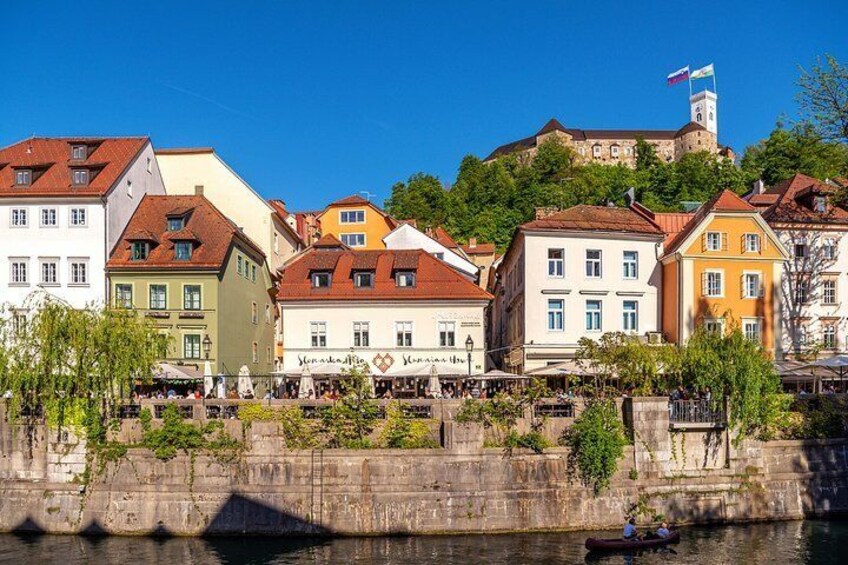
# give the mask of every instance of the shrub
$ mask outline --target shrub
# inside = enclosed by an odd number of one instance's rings
[[[617,470],[618,460],[623,456],[623,448],[627,443],[624,426],[612,399],[597,399],[590,402],[568,430],[563,434],[562,443],[571,449],[568,458],[569,472],[578,476],[583,484],[592,488],[596,495],[608,487],[611,478]]]
[[[379,443],[380,447],[405,449],[428,448],[438,447],[438,443],[433,439],[427,420],[415,419],[408,416],[399,402],[391,402],[386,408],[386,422],[380,434]]]

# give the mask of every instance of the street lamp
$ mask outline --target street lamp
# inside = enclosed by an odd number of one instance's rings
[[[468,376],[471,377],[471,357],[473,350],[474,346],[474,342],[469,333],[465,342],[465,346],[467,354],[468,364]]]
[[[207,333],[202,341],[203,349],[204,353],[207,360],[209,359],[211,350],[212,341]]]

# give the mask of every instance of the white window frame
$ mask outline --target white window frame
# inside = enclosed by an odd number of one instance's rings
[[[114,304],[116,308],[132,309],[134,305],[134,285],[131,283],[115,283],[114,287]],[[123,295],[123,292],[119,292],[119,287],[122,291],[129,289],[129,293],[128,297]]]
[[[370,347],[370,322],[366,321],[354,321],[352,325],[353,327],[353,347],[364,348]]]
[[[833,277],[826,277],[822,279],[822,305],[837,305],[837,291],[838,285],[837,278]],[[832,284],[832,288],[827,288],[831,286]]]
[[[311,274],[311,284],[312,288],[330,288],[332,285],[332,272],[328,271],[316,271]],[[325,285],[318,284],[322,277],[326,277],[327,284]]]
[[[374,284],[374,280],[375,274],[373,271],[356,271],[353,275],[355,288],[373,288]],[[369,284],[365,285],[361,284],[362,279],[367,277]]]
[[[40,284],[44,286],[60,286],[59,263],[59,257],[52,257],[48,258],[39,258],[39,276]],[[46,280],[50,277],[45,277],[45,267],[48,267],[52,265],[52,270],[53,280]]]
[[[25,207],[15,207],[10,209],[10,218],[9,222],[10,228],[16,229],[29,228],[29,209]]]
[[[596,249],[587,249],[585,252],[585,271],[584,269],[585,278],[590,279],[601,279],[603,276],[603,268],[602,264],[603,258],[603,254],[602,250]],[[590,253],[597,253],[597,259],[588,257]]]
[[[69,216],[68,220],[70,228],[71,227],[79,228],[88,226],[87,218],[87,207],[71,207],[69,210]]]
[[[547,250],[548,278],[565,278],[565,248],[548,248]],[[551,255],[559,251],[560,257],[558,258],[552,258]]]
[[[31,186],[33,181],[33,171],[30,169],[16,169],[15,172],[15,186]],[[23,182],[19,181],[20,178],[23,178]]]
[[[612,145],[610,148],[610,154],[612,158],[618,158],[620,154],[620,147],[617,145]]]
[[[30,259],[27,257],[9,257],[9,286],[29,286],[30,282],[29,269],[29,265]]]
[[[724,335],[725,331],[726,324],[726,320],[723,318],[704,318],[703,324],[704,328],[708,331],[712,331],[719,330],[720,335]],[[710,330],[710,326],[714,326],[714,330]]]
[[[600,145],[597,144],[592,146],[592,153],[594,158],[599,158],[601,155],[602,149]]]
[[[356,232],[352,233],[344,233],[340,234],[341,242],[349,247],[354,248],[366,247],[367,243],[366,234],[363,232]],[[352,243],[351,238],[357,240]]]
[[[310,347],[316,349],[323,349],[327,348],[328,339],[328,325],[327,321],[309,321]]]
[[[409,348],[414,347],[414,323],[411,321],[395,321],[395,343],[398,348]]]
[[[350,209],[346,210],[339,210],[339,224],[349,225],[352,224],[364,224],[366,221],[366,213],[365,209]],[[350,215],[353,215],[354,219],[350,220]],[[362,219],[358,219],[360,215]]]
[[[829,238],[824,240],[824,242],[822,254],[824,259],[827,260],[832,261],[836,259],[838,251],[838,240],[833,238]]]
[[[547,331],[552,332],[563,332],[565,326],[564,322],[565,306],[565,301],[562,299],[547,299],[546,304],[546,308],[547,316],[546,320],[547,326]]]
[[[764,288],[762,272],[758,271],[743,271],[742,284],[742,296],[746,299],[754,299],[763,297],[764,293]],[[749,281],[752,277],[756,279],[756,289],[753,295],[750,291]]]
[[[201,359],[202,341],[202,336],[198,333],[183,333],[183,359]],[[197,338],[196,343],[189,344],[188,338]],[[190,351],[188,346],[192,349]]]
[[[723,269],[707,269],[703,271],[704,280],[703,281],[702,295],[711,298],[721,298],[725,296],[725,278]],[[711,294],[710,275],[719,275],[719,294]]]
[[[762,244],[760,234],[754,233],[745,233],[744,236],[744,253],[760,253]],[[752,246],[752,242],[754,245]]]
[[[406,271],[398,271],[395,276],[396,282],[396,286],[400,288],[412,288],[416,287],[417,283],[417,276],[415,271],[408,270]],[[410,284],[401,284],[401,280],[407,280]]]
[[[177,241],[174,248],[175,260],[180,261],[184,261],[188,262],[192,259],[194,247],[193,243],[189,241]],[[188,253],[187,257],[180,257],[179,249],[188,249]]]
[[[742,318],[742,331],[746,338],[757,343],[762,343],[762,320],[759,318]],[[754,332],[749,331],[750,326],[751,327],[755,328]]]
[[[439,348],[452,348],[456,347],[456,321],[438,321],[437,325]]]
[[[836,327],[836,323],[827,323],[822,325],[822,345],[823,349],[830,351],[838,349],[838,341]]]
[[[624,332],[638,333],[639,329],[639,302],[636,300],[626,300],[622,302],[622,328]],[[628,309],[626,305],[631,304],[633,305],[633,309]]]
[[[87,159],[87,146],[85,145],[76,144],[72,146],[72,160],[82,161]],[[78,154],[78,150],[81,150],[82,154],[80,155]]]
[[[68,258],[68,286],[77,287],[84,287],[89,286],[89,258]]]
[[[622,257],[622,277],[626,280],[638,280],[638,251],[624,250]],[[628,259],[627,254],[633,254],[632,259]],[[632,268],[632,275],[628,274],[629,269]]]
[[[201,311],[203,308],[203,284],[187,283],[182,285],[182,310],[187,311]],[[187,302],[187,296],[186,292],[189,287],[197,287],[198,291],[197,296],[198,298],[196,308],[195,305],[194,296],[192,295],[190,302]]]
[[[40,223],[40,227],[45,228],[58,228],[58,212],[57,208],[53,207],[41,207],[39,215]],[[47,215],[48,219],[52,219],[52,223],[45,223],[45,215]]]
[[[708,231],[705,236],[706,240],[706,251],[714,252],[722,250],[722,244],[723,236],[722,232]],[[713,246],[713,244],[716,240],[717,237],[717,246]]]
[[[72,185],[77,186],[88,186],[90,181],[90,174],[88,169],[72,169]]]
[[[168,283],[148,283],[148,309],[160,311],[168,309]],[[154,288],[160,288],[164,291],[162,298],[163,299],[162,306],[154,305],[153,296]]]
[[[585,301],[585,329],[587,333],[599,333],[603,331],[603,301],[594,299]],[[590,311],[589,304],[597,305],[597,309],[593,308]]]

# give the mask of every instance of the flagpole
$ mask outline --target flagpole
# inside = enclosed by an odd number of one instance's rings
[[[714,93],[717,97],[716,77],[716,75],[714,67],[713,68],[713,77],[714,89]]]

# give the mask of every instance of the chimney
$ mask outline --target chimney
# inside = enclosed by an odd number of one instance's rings
[[[197,196],[203,196],[204,194],[204,185],[195,185],[194,190],[194,194]]]
[[[560,210],[556,207],[537,207],[535,210],[535,219],[538,220],[543,219],[556,213]]]
[[[764,193],[765,189],[765,187],[764,183],[762,179],[758,179],[754,184],[753,189],[753,193],[756,194],[760,194]]]
[[[468,241],[468,246],[471,248],[476,248],[477,244],[477,240],[476,237],[470,237]]]

